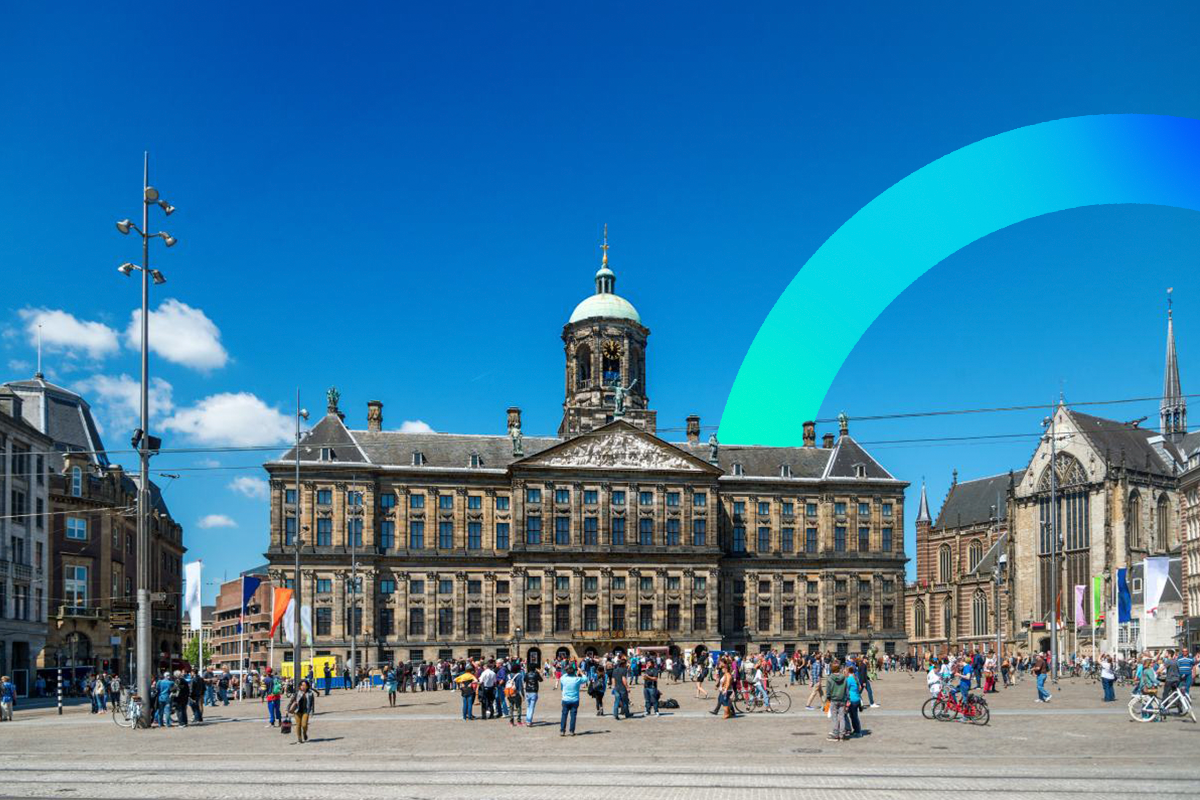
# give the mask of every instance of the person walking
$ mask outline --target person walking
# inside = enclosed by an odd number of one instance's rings
[[[603,716],[603,703],[607,685],[607,677],[603,664],[596,664],[593,669],[589,678],[588,689],[588,693],[593,699],[595,703],[597,716]]]
[[[532,727],[534,714],[539,694],[539,687],[542,677],[536,666],[526,664],[523,674],[523,690],[526,706],[526,727]]]
[[[202,677],[198,673],[193,671],[189,667],[188,674],[190,680],[188,684],[188,701],[191,708],[193,717],[196,722],[203,723],[203,707],[206,688]],[[268,675],[271,673],[268,668]]]
[[[704,687],[704,683],[707,679],[709,674],[709,669],[706,658],[695,665],[696,675],[696,697],[706,699],[710,696]]]
[[[832,726],[828,739],[836,741],[840,741],[848,738],[846,727],[847,674],[844,673],[839,662],[835,660],[831,665],[825,684],[826,697],[830,705],[830,716],[832,720]]]
[[[93,684],[92,691],[94,702],[94,710],[97,712],[107,712],[107,680],[103,674],[96,678]]]
[[[384,677],[384,684],[388,697],[389,707],[395,707],[397,698],[397,679],[395,671],[389,666],[386,669]]]
[[[1183,694],[1190,696],[1190,690],[1194,680],[1196,668],[1196,661],[1189,651],[1188,647],[1182,647],[1177,662],[1180,678],[1180,688]]]
[[[734,679],[732,670],[732,666],[729,662],[725,662],[720,665],[720,676],[718,680],[718,708],[724,706],[722,719],[731,719],[736,716],[733,710]]]
[[[524,674],[518,662],[513,662],[508,667],[508,676],[503,691],[507,702],[510,727],[523,726],[521,709],[524,684]]]
[[[324,688],[324,693],[327,697],[330,693],[332,679],[332,671],[330,663],[326,662],[323,668]]]
[[[459,682],[459,687],[462,698],[462,720],[467,721],[474,720],[474,704],[477,698],[479,691],[479,682],[473,673],[468,672],[463,674],[471,676]]]
[[[1046,688],[1046,678],[1049,668],[1045,659],[1040,654],[1033,668],[1036,681],[1037,694],[1037,698],[1035,702],[1050,702],[1051,698],[1051,694]]]
[[[0,677],[0,722],[7,721],[13,721],[13,711],[16,699],[15,685],[11,681],[8,675]]]
[[[309,739],[308,734],[310,719],[315,707],[315,693],[312,689],[311,681],[307,679],[301,679],[298,688],[288,707],[288,713],[296,718],[294,725],[297,737],[297,743],[306,743]]]
[[[1100,657],[1099,667],[1101,683],[1103,688],[1103,702],[1111,702],[1115,701],[1114,685],[1116,675],[1113,668],[1113,663],[1110,657],[1106,653]]]
[[[490,659],[478,677],[479,691],[479,698],[482,708],[482,720],[489,720],[489,715],[493,718],[497,717],[495,701],[495,692],[497,681],[497,675],[494,668],[496,663]]]
[[[282,723],[282,718],[280,705],[283,688],[282,681],[274,675],[272,669],[268,666],[265,677],[265,696],[269,719],[269,726],[273,727],[278,723]]]
[[[862,707],[862,700],[859,675],[856,675],[854,669],[847,667],[847,679],[846,683],[847,693],[847,710],[850,726],[849,738],[861,738],[863,732],[860,724],[859,713]]]
[[[814,698],[823,699],[824,692],[822,676],[824,669],[824,664],[822,660],[819,656],[814,656],[809,669],[812,688],[806,702],[806,710],[814,710],[813,702]]]
[[[559,680],[562,693],[562,707],[560,723],[560,736],[567,735],[567,725],[569,717],[569,732],[571,736],[575,736],[576,719],[580,701],[580,689],[586,682],[585,678],[577,674],[575,663],[570,661],[566,665],[566,673]]]

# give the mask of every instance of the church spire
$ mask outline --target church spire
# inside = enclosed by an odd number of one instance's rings
[[[1166,359],[1163,394],[1160,407],[1160,431],[1165,438],[1173,442],[1179,442],[1187,432],[1186,411],[1186,401],[1182,394],[1180,381],[1173,326],[1172,297],[1173,289],[1168,288],[1168,317]]]
[[[924,479],[922,483],[920,500],[918,514],[916,520],[916,524],[926,523],[931,524],[932,520],[929,509]]]

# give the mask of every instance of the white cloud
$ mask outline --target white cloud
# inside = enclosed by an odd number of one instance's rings
[[[220,330],[200,309],[191,307],[173,298],[168,298],[155,310],[151,310],[149,322],[149,341],[151,350],[168,361],[203,371],[223,367],[228,360],[228,354],[220,341]],[[126,346],[135,350],[140,348],[141,309],[135,309],[131,314],[131,320],[126,331]]]
[[[228,516],[223,514],[210,514],[203,517],[197,522],[197,526],[203,529],[233,527],[237,527],[236,522]]]
[[[61,352],[72,358],[82,353],[96,361],[114,353],[119,349],[118,335],[115,330],[100,322],[81,320],[63,310],[24,308],[17,313],[24,322],[30,345],[36,345],[39,325],[41,326],[41,337],[44,350],[51,352]]]
[[[267,499],[269,492],[268,482],[265,479],[247,476],[237,476],[229,483],[228,488],[245,496],[254,499]]]
[[[404,420],[400,427],[399,432],[404,433],[435,433],[434,429],[422,420]]]
[[[219,446],[245,446],[281,444],[293,438],[294,421],[292,417],[268,406],[251,392],[214,394],[201,400],[191,407],[180,409],[161,424],[165,429],[177,432],[196,443]]]
[[[10,372],[22,375],[26,374],[29,370],[31,366],[29,362],[19,359],[10,359],[7,365]]]
[[[111,422],[116,430],[135,427],[140,421],[140,382],[126,374],[115,376],[97,374],[75,383],[74,388]],[[174,407],[172,399],[173,386],[164,379],[152,376],[148,392],[149,409],[151,420],[157,420],[172,412]]]
[[[216,459],[212,458],[202,458],[197,461],[197,466],[207,468],[216,468],[221,466],[220,462]]]

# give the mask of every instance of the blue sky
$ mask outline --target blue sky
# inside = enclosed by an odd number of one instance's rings
[[[561,325],[591,286],[601,225],[607,221],[618,286],[650,326],[649,387],[662,427],[679,426],[692,411],[714,426],[747,345],[779,292],[826,237],[876,194],[933,159],[989,135],[1036,122],[1081,114],[1132,112],[1200,117],[1195,47],[1200,21],[1192,4],[1162,4],[1154,12],[1106,3],[1013,6],[1002,14],[974,12],[959,4],[860,4],[843,9],[758,5],[733,11],[710,4],[339,5],[294,3],[284,10],[218,4],[187,12],[156,6],[45,11],[30,3],[9,8],[0,37],[0,256],[6,290],[0,298],[0,364],[7,379],[32,373],[31,321],[56,334],[44,358],[48,377],[88,391],[112,448],[126,441],[137,353],[124,342],[138,290],[114,268],[140,254],[111,224],[138,211],[142,149],[152,150],[152,181],[180,211],[153,224],[178,236],[179,246],[152,256],[168,277],[151,306],[166,302],[155,360],[159,427],[169,445],[270,444],[286,432],[297,385],[308,408],[321,409],[325,387],[338,385],[350,423],[364,426],[367,399],[383,400],[386,426],[419,419],[437,430],[502,433],[506,406],[522,405],[530,434],[555,430],[562,400]],[[1114,206],[1061,213],[1008,228],[954,254],[906,291],[863,338],[832,387],[822,417],[1015,404],[1153,396],[1162,388],[1165,288],[1174,286],[1184,391],[1200,386],[1196,255],[1200,216],[1171,208]],[[267,511],[256,490],[261,453],[161,455],[154,470],[179,473],[165,495],[213,579],[262,562]],[[1037,431],[1039,411],[853,424],[852,433],[916,491],[924,474],[936,510],[956,468],[964,479],[1024,466],[1034,442],[885,444],[889,440]],[[1115,419],[1157,414],[1155,403],[1106,407]],[[797,342],[795,370],[819,341]],[[225,516],[233,526],[200,528],[210,514]],[[851,307],[854,296],[812,298]]]

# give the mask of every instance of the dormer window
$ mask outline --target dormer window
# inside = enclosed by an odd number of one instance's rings
[[[856,478],[863,479],[867,477],[866,469],[866,465],[863,463],[856,463],[854,466],[854,473]]]
[[[792,478],[792,473],[791,466],[788,464],[784,464],[780,466],[780,478]]]
[[[413,451],[412,456],[412,466],[423,466],[425,463],[425,457],[421,451]]]
[[[331,461],[334,459],[333,452],[332,448],[328,447],[321,447],[319,453],[319,460],[324,461]]]
[[[481,458],[478,453],[472,453],[470,456],[470,468],[478,468],[482,466],[482,462]]]
[[[735,476],[743,476],[744,474],[743,465],[739,462],[734,462],[732,465],[732,474]]]

